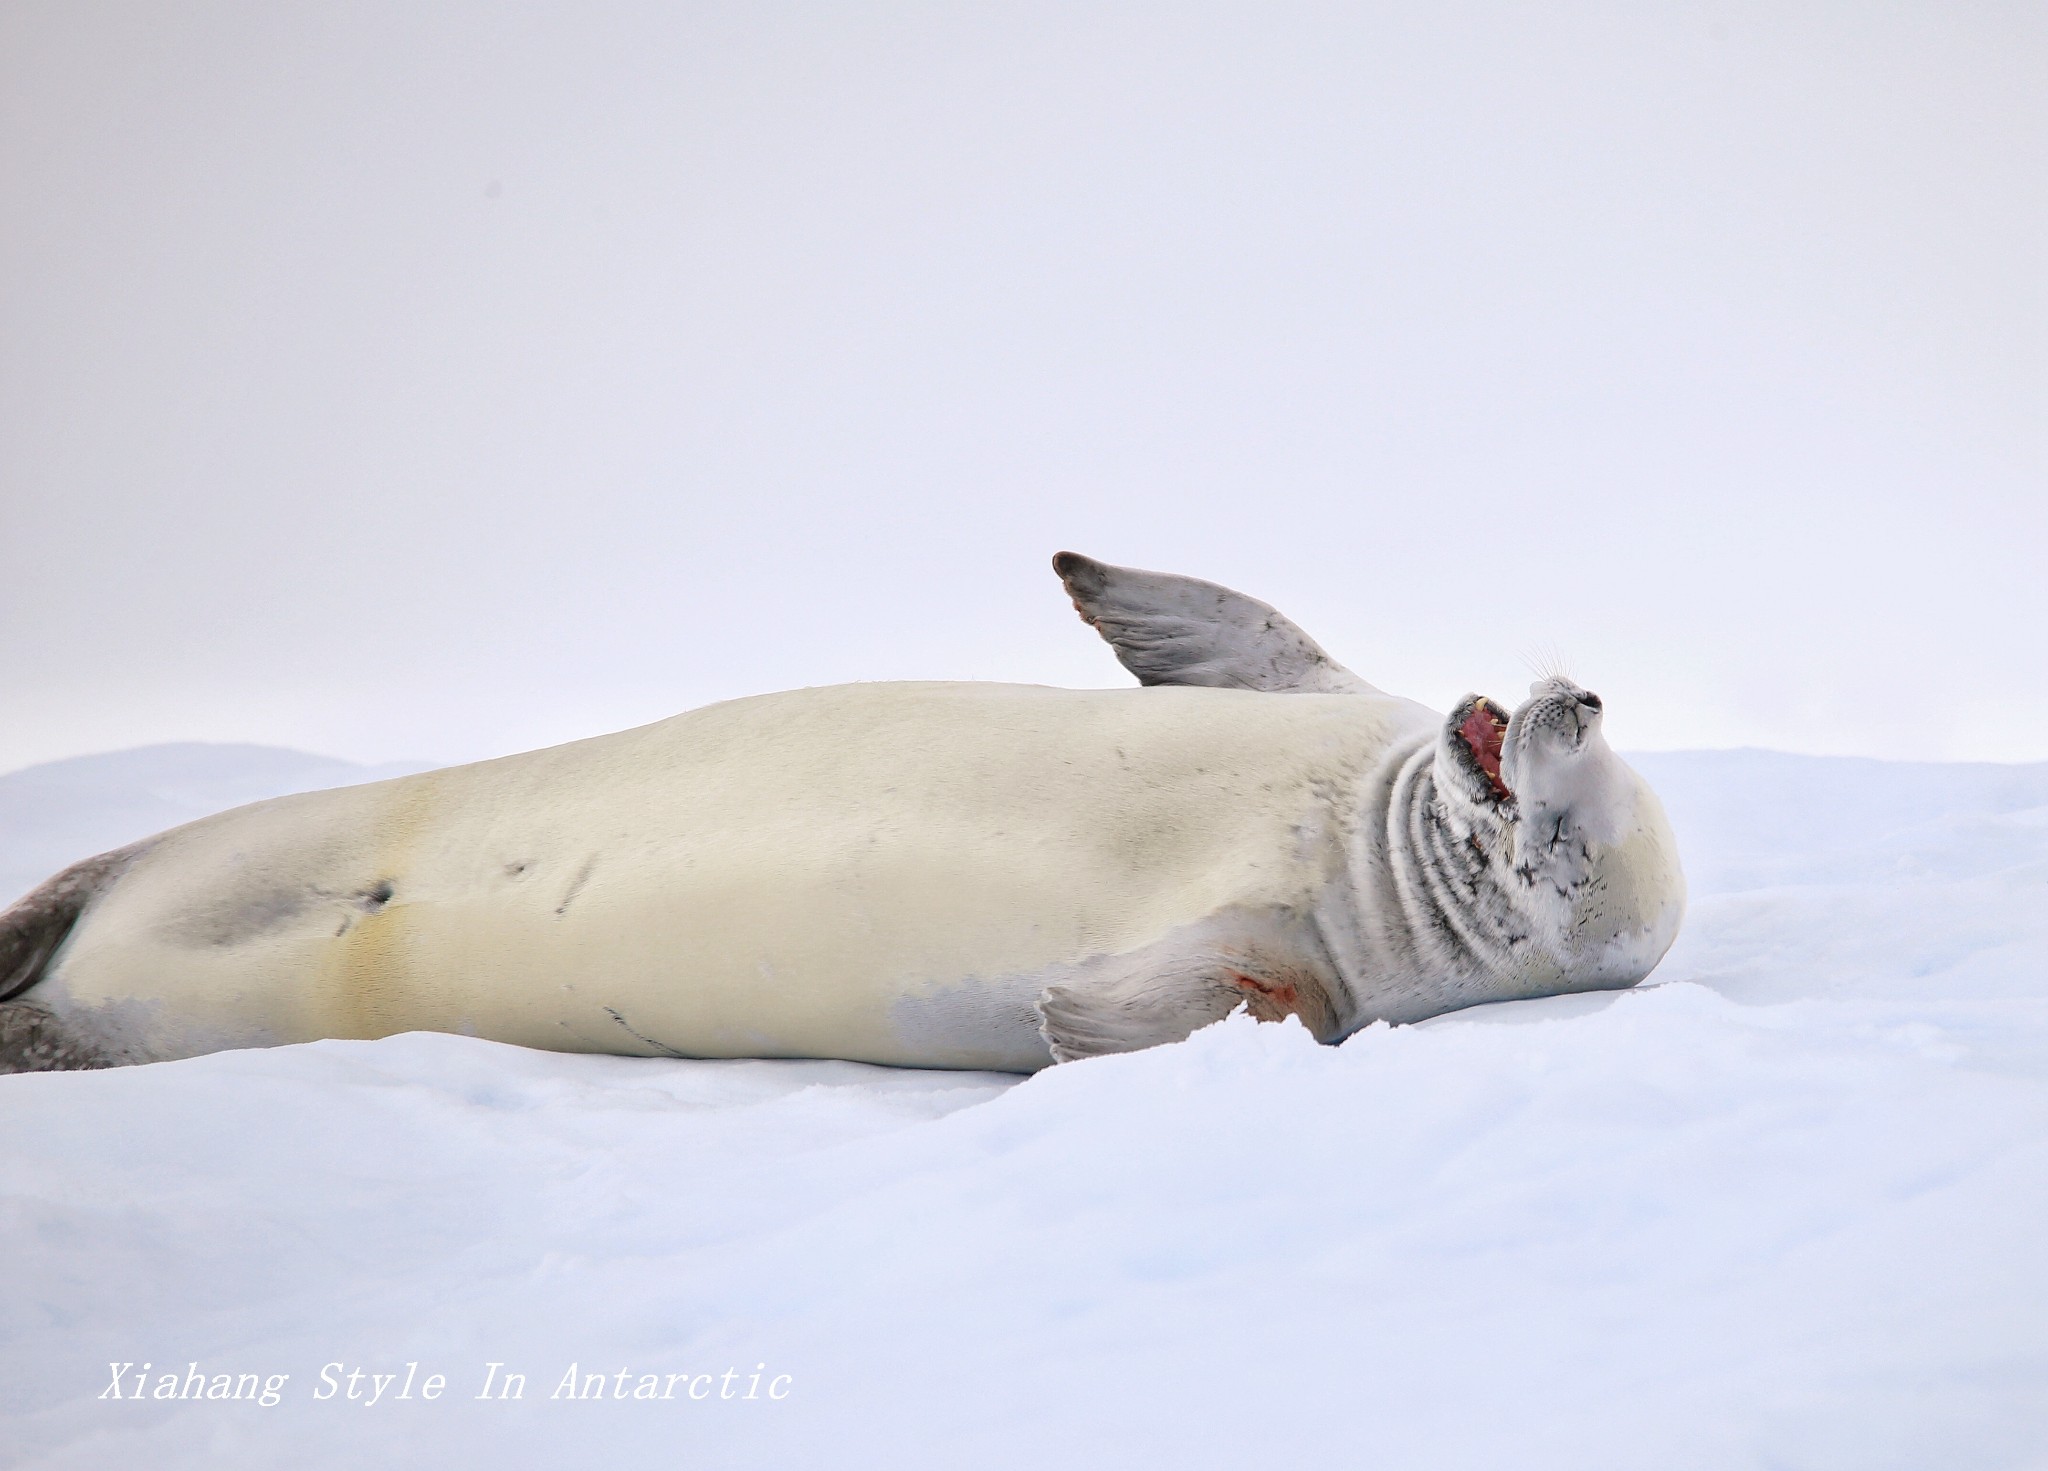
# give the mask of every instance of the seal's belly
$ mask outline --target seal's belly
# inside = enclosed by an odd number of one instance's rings
[[[822,1056],[927,1066],[1033,1068],[1049,1062],[1032,1007],[1046,972],[1092,956],[1124,954],[1230,907],[1304,905],[1340,860],[1326,796],[1368,767],[1406,716],[1397,703],[1356,696],[1267,697],[1209,690],[1066,691],[979,685],[852,686],[732,702],[610,738],[369,786],[264,803],[166,834],[83,922],[50,978],[76,1005],[141,1007],[154,1056],[232,1045],[435,1029],[554,1049],[720,1056]]]
[[[1049,1063],[1032,1008],[1044,968],[1123,941],[1120,930],[1064,884],[1044,882],[1019,855],[992,845],[841,841],[825,855],[815,832],[802,847],[752,833],[664,843],[644,854],[570,853],[505,879],[487,869],[444,884],[419,880],[408,902],[394,902],[320,943],[317,993],[298,1029],[307,1034],[369,1036],[420,1028],[469,1032],[507,1042],[562,1049],[714,1056],[842,1057],[891,1064],[1029,1069]],[[903,1003],[944,994],[946,1027],[905,1029]]]
[[[244,915],[240,934],[206,933],[182,917],[167,923],[100,923],[83,935],[52,982],[82,1002],[153,997],[172,1026],[148,1051],[161,1056],[243,1045],[438,1029],[556,1050],[688,1055],[841,1057],[889,1064],[1030,1070],[1050,1062],[1032,1006],[1048,967],[1130,947],[1196,916],[1197,894],[1119,905],[1099,887],[1069,883],[1079,857],[1041,872],[1030,849],[983,842],[840,841],[828,859],[815,832],[801,846],[758,833],[667,841],[641,853],[525,844],[526,859],[415,857],[406,865],[349,863],[375,879],[317,886],[319,897],[290,908],[272,902]],[[156,860],[170,877],[176,854]]]

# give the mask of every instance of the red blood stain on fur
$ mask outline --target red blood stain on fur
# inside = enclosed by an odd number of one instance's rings
[[[1231,981],[1242,989],[1253,992],[1271,1004],[1275,1010],[1291,1013],[1298,1010],[1300,1003],[1299,993],[1291,983],[1270,983],[1234,970],[1230,975]]]
[[[1235,968],[1224,971],[1225,980],[1244,995],[1246,1010],[1256,1021],[1279,1022],[1290,1016],[1298,1017],[1313,1036],[1328,1041],[1334,1036],[1334,1021],[1327,998],[1320,983],[1312,975],[1298,974],[1290,980],[1268,980]]]

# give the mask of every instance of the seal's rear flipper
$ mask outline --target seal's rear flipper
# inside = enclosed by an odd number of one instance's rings
[[[1335,661],[1299,627],[1265,603],[1216,584],[1189,577],[1112,566],[1070,551],[1056,554],[1052,563],[1082,618],[1101,633],[1123,665],[1145,685],[1190,685],[1276,692],[1377,693],[1373,687]]]
[[[141,844],[88,859],[65,869],[0,914],[0,1002],[25,993],[41,979],[51,959],[67,937],[90,900],[139,853]]]
[[[43,1071],[97,1069],[147,1060],[141,1056],[94,1042],[54,1014],[50,1009],[30,1001],[0,1003],[0,1074]]]
[[[1058,1063],[1179,1041],[1243,1005],[1261,1022],[1296,1014],[1319,1041],[1338,1041],[1336,1023],[1327,990],[1319,979],[1298,967],[1271,967],[1212,955],[1175,960],[1159,958],[1154,950],[1089,964],[1075,979],[1052,984],[1040,995],[1041,1032]]]

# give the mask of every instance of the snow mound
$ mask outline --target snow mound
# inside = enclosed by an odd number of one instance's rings
[[[0,905],[5,905],[66,865],[226,808],[296,792],[356,784],[428,769],[428,763],[398,763],[370,766],[273,747],[195,742],[171,744],[45,763],[0,776]]]

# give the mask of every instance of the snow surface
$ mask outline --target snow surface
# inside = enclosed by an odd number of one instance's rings
[[[226,808],[292,792],[349,785],[428,769],[427,763],[407,762],[370,766],[273,747],[204,743],[180,743],[50,762],[0,776],[0,904],[8,903],[68,864]]]
[[[1298,1029],[1232,1019],[1178,1046],[1057,1068],[1028,1081],[826,1064],[555,1057],[446,1035],[325,1043],[122,1070],[0,1078],[0,1454],[33,1466],[1165,1466],[1983,1468],[2048,1466],[2048,809],[2048,767],[1899,765],[1742,751],[1635,757],[1665,797],[1688,858],[1694,906],[1678,948],[1638,992],[1492,1006],[1319,1049]],[[0,780],[0,874],[57,862],[147,831],[119,829],[185,748],[64,764]],[[111,1362],[187,1372],[289,1374],[277,1400],[102,1400]],[[243,747],[212,754],[224,801],[347,774]],[[604,1400],[550,1398],[569,1366],[607,1376]],[[491,1362],[527,1376],[522,1400],[475,1399]],[[671,1400],[628,1399],[646,1375],[686,1375]],[[413,1399],[363,1378],[418,1363]]]

